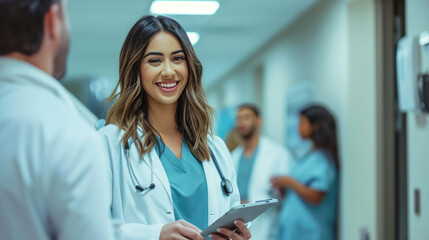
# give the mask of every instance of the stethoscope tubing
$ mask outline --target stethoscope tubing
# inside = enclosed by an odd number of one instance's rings
[[[130,147],[133,142],[132,138],[131,140],[127,141],[124,146],[125,154],[127,159],[128,167],[130,168],[132,176],[137,183],[136,187],[135,185],[136,190],[140,191],[141,192],[148,189],[152,189],[156,186],[155,185],[153,181],[153,175],[154,175],[152,159],[153,158],[149,157],[150,168],[151,172],[151,182],[149,186],[145,188],[141,186],[141,185],[136,175],[131,161],[130,152]],[[221,169],[215,156],[211,150],[210,148],[210,156],[211,156],[215,166],[221,178],[221,186],[222,190],[226,196],[228,196],[232,194],[233,190],[233,188],[229,180],[225,178],[225,177]]]

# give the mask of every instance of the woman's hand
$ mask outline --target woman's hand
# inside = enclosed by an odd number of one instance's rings
[[[296,192],[299,196],[307,202],[311,204],[316,205],[320,204],[323,200],[325,196],[325,192],[311,188],[290,177],[280,176],[282,177],[274,177],[270,180],[273,187],[277,188],[280,190],[287,188],[289,188]]]
[[[234,232],[231,230],[224,228],[220,228],[216,231],[219,233],[215,233],[208,235],[214,240],[223,240],[227,239],[234,240],[248,240],[251,238],[251,234],[249,230],[245,224],[241,221],[237,219],[234,223],[238,229]]]
[[[195,226],[183,220],[179,220],[168,224],[165,224],[162,228],[159,240],[190,240],[188,239],[197,240],[204,240],[204,239],[201,235],[201,230],[199,229]]]
[[[292,183],[293,179],[289,177],[284,176],[281,176],[277,177],[272,177],[270,180],[271,183],[273,187],[277,188],[277,189],[281,190],[287,187],[290,187]]]

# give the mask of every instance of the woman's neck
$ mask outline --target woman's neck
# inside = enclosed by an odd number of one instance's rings
[[[177,104],[178,103],[166,105],[158,104],[149,104],[149,110],[148,111],[149,115],[149,119],[152,125],[160,135],[164,144],[169,148],[178,159],[181,159],[182,155],[182,150],[181,152],[182,144],[182,136],[178,129],[175,116],[176,116]]]
[[[158,104],[149,104],[149,110],[148,108],[149,115],[149,119],[152,125],[156,130],[159,134],[168,136],[171,135],[175,135],[178,133],[178,129],[176,121],[176,115],[177,103],[173,104],[166,105]]]

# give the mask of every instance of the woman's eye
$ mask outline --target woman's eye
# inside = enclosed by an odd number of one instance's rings
[[[177,56],[173,57],[173,62],[179,63],[185,60],[184,56]]]
[[[161,60],[156,58],[152,58],[154,59],[149,59],[148,62],[152,64],[156,64],[161,62]]]

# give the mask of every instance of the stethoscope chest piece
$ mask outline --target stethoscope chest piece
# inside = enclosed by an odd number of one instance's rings
[[[221,181],[221,187],[223,191],[226,196],[230,196],[233,192],[233,188],[231,182],[227,179],[225,179]]]

